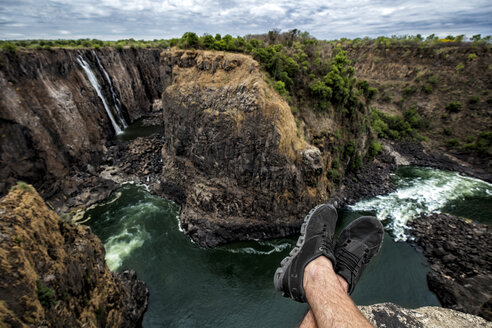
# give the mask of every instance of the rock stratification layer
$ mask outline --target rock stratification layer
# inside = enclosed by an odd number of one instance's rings
[[[74,50],[56,49],[58,50],[25,50],[14,52],[0,51],[0,137],[0,195],[5,194],[18,179],[35,185],[45,199],[61,192],[69,196],[78,186],[69,176],[75,172],[87,170],[87,164],[98,165],[105,150],[105,142],[114,135],[115,131],[104,108],[103,103],[80,64],[81,57],[89,66],[100,86],[102,95],[111,109],[115,107],[114,94],[119,100],[122,114],[128,124],[151,110],[153,100],[159,98],[162,92],[162,81],[159,69],[160,50],[137,51],[130,49],[121,50],[111,49],[92,50],[88,49]]]
[[[35,326],[54,327],[135,327],[141,320],[148,303],[148,290],[143,282],[137,280],[134,272],[112,273],[104,261],[105,250],[99,239],[85,226],[76,226],[63,221],[51,210],[45,204],[34,188],[26,184],[18,184],[0,202],[0,301],[0,321],[7,327],[31,327]]]
[[[182,203],[181,225],[191,237],[202,245],[213,246],[227,241],[287,235],[299,227],[301,214],[311,207],[320,196],[319,190],[309,186],[309,181],[321,173],[323,166],[319,149],[309,145],[297,135],[295,122],[288,105],[265,81],[256,62],[251,57],[238,54],[198,51],[165,51],[161,63],[169,79],[162,98],[163,108],[165,143],[163,150],[163,192]]]

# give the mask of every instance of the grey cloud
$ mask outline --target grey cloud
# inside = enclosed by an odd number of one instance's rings
[[[159,0],[126,1],[122,0],[80,0],[76,1],[62,0],[37,1],[32,0],[3,0],[0,10],[0,38],[72,38],[83,37],[107,39],[129,38],[146,39],[180,37],[185,31],[193,31],[197,33],[243,35],[251,33],[262,33],[274,28],[287,29],[296,28],[307,31],[319,38],[326,39],[401,34],[444,34],[448,33],[483,34],[492,34],[492,4],[487,0],[471,0],[464,3],[460,0],[443,1],[417,0],[351,0],[324,2],[313,0],[296,1],[292,0],[271,0],[267,2],[260,0]]]

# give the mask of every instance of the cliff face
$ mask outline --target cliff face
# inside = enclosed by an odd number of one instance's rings
[[[256,61],[245,55],[215,52],[166,50],[162,54],[152,49],[90,49],[71,50],[57,49],[8,52],[0,50],[0,194],[4,194],[17,179],[33,183],[55,208],[86,206],[108,195],[121,181],[100,166],[102,160],[110,166],[113,145],[107,142],[115,133],[100,98],[77,59],[83,58],[91,68],[110,107],[115,106],[111,88],[120,100],[122,116],[129,123],[150,111],[155,100],[162,95],[164,135],[162,158],[153,157],[153,169],[133,170],[132,175],[142,175],[141,180],[151,184],[151,189],[173,198],[183,205],[182,225],[192,237],[204,245],[214,245],[232,240],[282,236],[297,230],[304,214],[316,203],[331,200],[339,206],[392,189],[388,174],[391,158],[363,164],[364,150],[368,148],[370,119],[367,106],[361,103],[352,113],[306,110],[295,120],[287,104],[265,81]],[[490,156],[460,155],[464,161],[455,160],[453,150],[444,147],[447,136],[443,136],[444,127],[463,140],[468,132],[475,136],[490,127],[487,103],[492,73],[488,67],[490,51],[479,48],[401,48],[372,47],[347,49],[360,79],[366,79],[381,90],[371,105],[394,115],[414,105],[430,127],[418,132],[428,136],[427,150],[406,147],[397,151],[413,158],[427,158],[425,152],[430,149],[438,154],[429,165],[440,166],[444,159],[452,163],[445,168],[457,169],[478,163],[485,169],[475,175],[482,177],[490,168]],[[456,98],[465,106],[460,112],[450,113],[441,121],[447,103]],[[155,166],[163,159],[160,191],[155,176],[143,176],[145,171],[160,172]],[[467,97],[475,95],[474,90],[483,90],[477,102],[471,104]],[[343,182],[345,170],[351,167],[352,171]],[[464,68],[457,71],[456,66],[464,60]],[[430,94],[426,84],[433,86]],[[108,82],[105,73],[110,77],[112,86]]]
[[[443,44],[430,47],[420,47],[414,44],[402,45],[381,45],[373,44],[368,46],[353,47],[349,46],[344,47],[353,61],[357,77],[366,81],[380,90],[370,106],[392,115],[401,114],[411,108],[415,109],[423,119],[423,128],[419,129],[420,134],[428,138],[423,144],[426,151],[446,160],[452,160],[465,167],[474,168],[473,174],[491,181],[492,155],[492,142],[491,137],[492,117],[489,112],[492,101],[492,54],[490,46],[473,44],[461,44],[453,45]],[[408,149],[407,154],[412,156],[414,149]],[[446,107],[452,103],[460,103],[454,107]]]
[[[105,141],[115,133],[101,100],[78,61],[79,57],[84,59],[90,66],[101,87],[101,92],[111,109],[115,106],[110,84],[105,79],[104,69],[111,78],[114,91],[121,101],[122,113],[128,124],[151,110],[153,100],[160,97],[162,90],[159,69],[159,50],[138,51],[130,49],[119,51],[113,49],[93,50],[44,50],[8,52],[0,51],[0,87],[2,95],[0,99],[0,150],[1,154],[0,171],[0,194],[5,194],[10,186],[18,180],[26,181],[35,185],[41,192],[44,197],[49,197],[62,190],[68,195],[78,184],[67,178],[73,172],[87,170],[87,164],[97,164],[105,150]]]
[[[108,269],[104,259],[105,251],[99,239],[86,226],[75,226],[60,220],[58,216],[48,208],[32,186],[25,184],[20,184],[11,189],[10,193],[0,200],[0,274],[2,278],[0,282],[0,321],[7,326],[24,327],[40,326],[53,327],[105,327],[134,327],[141,319],[147,305],[148,291],[144,283],[136,280],[135,273],[127,271],[117,275]]]
[[[181,225],[200,244],[210,246],[233,240],[287,235],[298,228],[300,215],[320,197],[319,191],[306,183],[312,176],[321,173],[322,165],[319,149],[309,145],[296,134],[296,125],[288,105],[264,80],[255,61],[248,56],[236,54],[195,51],[165,51],[161,64],[169,78],[163,97],[163,109],[165,140],[163,151],[164,162],[162,180],[164,193],[176,199],[182,204]]]

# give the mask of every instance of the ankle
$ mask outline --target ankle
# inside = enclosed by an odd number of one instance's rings
[[[309,264],[305,267],[303,281],[303,286],[310,281],[315,281],[325,276],[329,272],[334,272],[333,264],[330,260],[323,256],[321,256],[308,263]]]

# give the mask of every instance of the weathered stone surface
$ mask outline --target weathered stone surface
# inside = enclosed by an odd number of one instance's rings
[[[172,80],[163,95],[164,134],[162,192],[182,203],[181,225],[193,239],[202,245],[212,246],[229,241],[279,236],[284,236],[297,230],[305,212],[319,199],[319,194],[306,183],[308,175],[319,174],[321,167],[319,151],[310,147],[296,135],[296,126],[288,105],[274,90],[267,86],[259,70],[257,62],[245,55],[190,51],[171,51],[163,53],[162,63]]]
[[[474,156],[469,154],[466,156],[463,154],[454,156],[437,148],[426,146],[419,142],[406,140],[397,142],[391,141],[385,141],[384,146],[385,150],[393,156],[398,165],[413,165],[429,167],[434,167],[439,169],[460,172],[492,183],[492,161],[490,156]]]
[[[437,295],[443,306],[484,317],[488,320],[492,320],[492,243],[492,231],[490,226],[466,221],[464,219],[445,214],[430,214],[409,222],[410,228],[409,232],[414,238],[413,242],[421,248],[431,266],[432,271],[427,276],[429,287]]]
[[[348,173],[340,187],[334,192],[329,201],[337,207],[342,207],[348,205],[352,205],[362,199],[376,196],[394,191],[395,187],[392,181],[391,176],[396,167],[394,158],[385,151],[381,155],[377,156],[372,162],[367,163],[356,171]]]
[[[99,82],[106,100],[112,105],[110,87],[97,63],[96,54],[105,69],[111,77],[114,89],[121,100],[123,113],[127,121],[131,122],[152,110],[152,100],[160,98],[163,86],[159,68],[159,50],[138,51],[130,49],[119,51],[115,49],[87,50],[25,50],[14,52],[0,51],[2,66],[0,70],[0,180],[0,195],[5,194],[18,179],[34,184],[45,199],[70,189],[73,184],[68,177],[75,172],[84,171],[88,163],[94,166],[100,162],[103,155],[105,142],[115,134],[101,101],[77,61],[77,56],[82,56],[90,65]]]
[[[475,327],[492,327],[492,323],[477,316],[439,307],[423,307],[416,309],[407,309],[391,303],[384,303],[367,306],[358,306],[362,313],[370,320],[372,324],[379,328],[452,328]]]
[[[89,227],[72,225],[63,221],[52,211],[48,208],[33,187],[25,184],[16,186],[9,194],[0,200],[0,289],[0,321],[3,327],[84,327],[135,327],[141,320],[147,305],[149,292],[144,283],[136,279],[135,273],[130,271],[115,274],[108,269],[104,259],[105,251],[101,242],[91,231]]]

